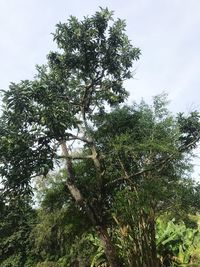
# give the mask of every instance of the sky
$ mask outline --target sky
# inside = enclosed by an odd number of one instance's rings
[[[133,44],[141,49],[142,55],[140,59],[134,66],[135,77],[124,84],[130,93],[130,102],[135,100],[138,101],[143,97],[148,103],[152,96],[159,94],[164,91],[168,93],[170,101],[170,109],[174,112],[188,112],[195,109],[200,109],[200,15],[200,0],[194,0],[89,0],[0,0],[0,89],[7,89],[10,82],[18,82],[25,79],[31,79],[35,73],[35,64],[45,64],[48,52],[55,49],[52,35],[58,22],[65,22],[71,14],[81,19],[87,15],[92,15],[100,7],[107,7],[115,12],[115,18],[125,19],[127,26],[127,33]],[[196,172],[200,173],[199,160],[195,160]]]

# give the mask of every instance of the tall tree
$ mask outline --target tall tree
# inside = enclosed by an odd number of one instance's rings
[[[132,108],[124,107],[108,114],[107,110],[124,102],[128,95],[123,85],[123,81],[130,78],[133,61],[139,58],[140,50],[132,46],[125,32],[125,22],[121,20],[113,20],[112,13],[106,9],[102,9],[93,16],[86,17],[81,21],[71,16],[67,23],[59,23],[56,27],[54,38],[58,46],[58,51],[49,53],[47,65],[37,67],[37,75],[33,81],[23,81],[18,84],[11,84],[8,90],[4,92],[4,108],[1,120],[0,167],[4,189],[8,194],[31,194],[30,182],[33,177],[41,175],[47,176],[48,172],[53,169],[56,164],[63,160],[66,174],[66,186],[80,212],[86,217],[97,233],[102,243],[108,262],[111,267],[123,266],[118,251],[118,247],[114,245],[115,236],[112,231],[114,221],[123,233],[123,241],[130,245],[126,237],[126,233],[131,226],[131,237],[135,245],[126,249],[129,266],[158,266],[155,243],[155,213],[170,205],[170,200],[174,199],[173,190],[168,191],[170,183],[174,188],[178,185],[181,172],[185,166],[186,157],[197,144],[200,138],[200,130],[199,115],[196,111],[186,117],[181,114],[175,119],[167,113],[163,98],[155,98],[153,109],[143,103],[139,108]],[[121,208],[127,208],[127,214],[121,214]],[[148,201],[145,200],[148,191]],[[117,201],[122,204],[116,206]]]
[[[97,209],[102,208],[102,220],[118,247],[118,253],[122,259],[121,266],[143,266],[154,267],[160,265],[158,261],[158,255],[164,255],[168,248],[159,244],[157,252],[156,227],[157,218],[165,212],[170,219],[174,217],[178,220],[183,219],[188,225],[192,223],[188,216],[198,211],[198,201],[199,203],[198,188],[186,177],[190,175],[190,163],[188,158],[194,144],[199,140],[193,135],[191,146],[183,147],[185,142],[182,141],[183,136],[186,137],[186,132],[183,133],[179,117],[172,116],[167,110],[165,105],[166,99],[162,96],[155,98],[154,105],[150,106],[143,102],[139,105],[125,106],[114,110],[99,118],[96,127],[91,130],[99,151],[103,157],[103,161],[105,173],[103,184],[102,201],[100,207],[98,201],[98,181],[94,176],[94,168],[91,160],[83,161],[76,161],[75,168],[77,188],[81,188],[82,194],[87,196],[87,200]],[[100,254],[100,260],[103,261],[101,246],[98,250],[99,254],[94,254],[96,246],[89,246],[87,242],[93,231],[91,226],[87,219],[84,224],[79,223],[78,228],[80,232],[75,231],[77,223],[75,214],[80,214],[80,210],[76,213],[74,204],[68,199],[64,197],[58,181],[55,180],[47,189],[41,211],[41,222],[38,226],[36,232],[39,240],[47,244],[39,251],[45,251],[45,246],[50,258],[57,257],[60,252],[58,244],[62,244],[61,254],[69,261],[69,254],[64,248],[75,246],[82,263],[84,258],[91,262],[91,257],[86,256],[84,247],[77,247],[70,237],[78,235],[80,244],[84,244],[96,260]],[[64,232],[64,227],[69,227],[74,224],[66,245],[63,234],[61,239],[56,233]],[[185,122],[192,119],[194,126],[198,132],[198,118],[195,113],[184,119]],[[58,251],[54,252],[51,247],[52,242],[57,247]],[[87,153],[87,147],[82,149],[82,154]],[[42,230],[45,226],[48,231],[48,235]],[[65,176],[64,172],[62,180]]]
[[[165,211],[172,211],[176,209],[183,210],[183,206],[189,206],[188,201],[183,201],[181,190],[185,190],[185,197],[189,196],[187,192],[184,179],[190,174],[191,166],[189,159],[192,151],[197,145],[200,137],[200,128],[199,115],[196,111],[187,116],[180,114],[176,117],[169,113],[166,106],[167,100],[164,95],[154,98],[154,103],[152,107],[143,102],[139,105],[117,109],[103,117],[99,118],[99,124],[95,136],[104,157],[104,162],[106,173],[107,183],[105,187],[108,193],[104,198],[112,210],[107,214],[112,214],[115,221],[118,227],[118,232],[120,236],[120,246],[124,247],[124,251],[127,256],[129,266],[158,266],[158,262],[156,248],[156,219],[159,214]]]
[[[103,244],[108,261],[111,267],[120,266],[116,251],[108,232],[102,220],[102,197],[104,174],[105,173],[102,159],[91,133],[91,126],[95,124],[96,115],[104,113],[106,105],[112,106],[124,101],[128,95],[123,85],[123,81],[131,77],[131,69],[133,61],[139,58],[140,50],[132,46],[125,32],[125,22],[119,19],[115,21],[111,18],[113,14],[106,9],[102,9],[93,16],[86,17],[81,21],[71,16],[67,23],[59,23],[56,27],[54,38],[58,46],[58,51],[49,53],[47,65],[38,67],[38,74],[34,81],[23,81],[18,84],[11,84],[9,90],[4,93],[4,114],[2,119],[6,126],[2,128],[1,157],[1,171],[5,187],[14,190],[21,190],[28,187],[32,176],[45,175],[52,169],[54,160],[60,158],[65,158],[67,174],[66,185],[77,204],[86,212],[88,217],[98,232]],[[97,200],[99,209],[87,200],[87,195],[83,195],[81,188],[77,187],[73,161],[82,159],[90,159],[93,164],[95,179],[99,181],[97,187],[98,195]],[[70,142],[75,140],[80,141],[87,148],[87,152],[83,155],[75,152]],[[62,151],[62,155],[57,154],[59,146]]]

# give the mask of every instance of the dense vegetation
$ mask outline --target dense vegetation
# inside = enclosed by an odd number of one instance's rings
[[[172,115],[167,108],[167,98],[164,94],[153,98],[152,106],[143,102],[129,106],[124,103],[128,95],[123,85],[124,80],[131,78],[131,68],[134,61],[139,59],[140,50],[132,46],[125,32],[125,22],[120,20],[113,21],[112,12],[102,9],[91,17],[85,17],[83,22],[72,16],[67,23],[58,23],[54,38],[58,45],[58,50],[49,54],[46,66],[37,66],[37,74],[32,81],[25,80],[17,84],[12,83],[3,94],[3,113],[1,118],[0,169],[2,180],[0,203],[0,267],[7,267],[95,267],[99,266],[122,267],[141,267],[178,266],[182,264],[200,264],[200,233],[199,229],[200,187],[190,177],[192,169],[191,160],[200,138],[200,115],[196,110],[187,115],[183,114]]]

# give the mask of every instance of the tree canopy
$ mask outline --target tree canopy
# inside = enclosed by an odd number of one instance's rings
[[[130,106],[123,104],[129,95],[123,84],[124,80],[132,78],[133,63],[140,57],[140,50],[132,45],[125,31],[125,21],[118,19],[114,21],[112,12],[102,8],[91,17],[86,17],[81,21],[71,15],[67,23],[59,23],[53,36],[58,48],[48,54],[46,65],[37,66],[37,73],[34,79],[11,84],[3,94],[3,113],[1,117],[0,166],[4,199],[16,195],[24,205],[23,213],[29,214],[30,207],[27,201],[32,193],[32,178],[49,180],[54,170],[58,173],[54,181],[42,187],[43,193],[41,205],[36,216],[39,221],[36,226],[32,226],[32,233],[28,232],[35,248],[32,255],[39,261],[49,260],[49,265],[57,262],[55,266],[76,266],[72,258],[91,266],[98,266],[97,258],[107,263],[110,267],[133,266],[157,267],[162,263],[163,248],[157,245],[156,226],[157,219],[168,212],[167,216],[180,215],[182,219],[190,221],[189,216],[183,218],[183,214],[188,214],[189,209],[194,215],[200,208],[194,203],[199,200],[199,188],[190,180],[186,179],[191,168],[190,158],[200,139],[200,115],[196,110],[188,115],[181,114],[173,115],[167,110],[167,99],[165,95],[154,97],[153,104],[149,106],[144,102]],[[91,255],[83,256],[80,252],[81,244],[91,249]],[[12,200],[7,202],[12,213]],[[74,242],[76,235],[80,240]],[[2,201],[2,210],[6,206]],[[19,266],[26,266],[21,261]]]

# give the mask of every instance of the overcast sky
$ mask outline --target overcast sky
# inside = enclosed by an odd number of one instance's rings
[[[74,15],[80,18],[86,15],[92,14],[97,11],[99,6],[106,7],[115,11],[115,16],[126,20],[127,26],[127,33],[133,44],[141,49],[142,53],[141,59],[135,66],[136,73],[134,78],[126,84],[127,88],[130,93],[130,101],[135,100],[139,101],[141,97],[149,101],[151,97],[164,91],[168,93],[171,101],[170,108],[173,112],[184,111],[189,111],[200,108],[200,0],[100,0],[98,1],[92,0],[0,0],[0,1],[0,88],[7,89],[10,82],[17,82],[24,79],[31,79],[35,73],[35,64],[42,64],[46,62],[46,54],[55,48],[50,33],[54,32],[55,26],[59,21],[65,22],[70,15]]]

